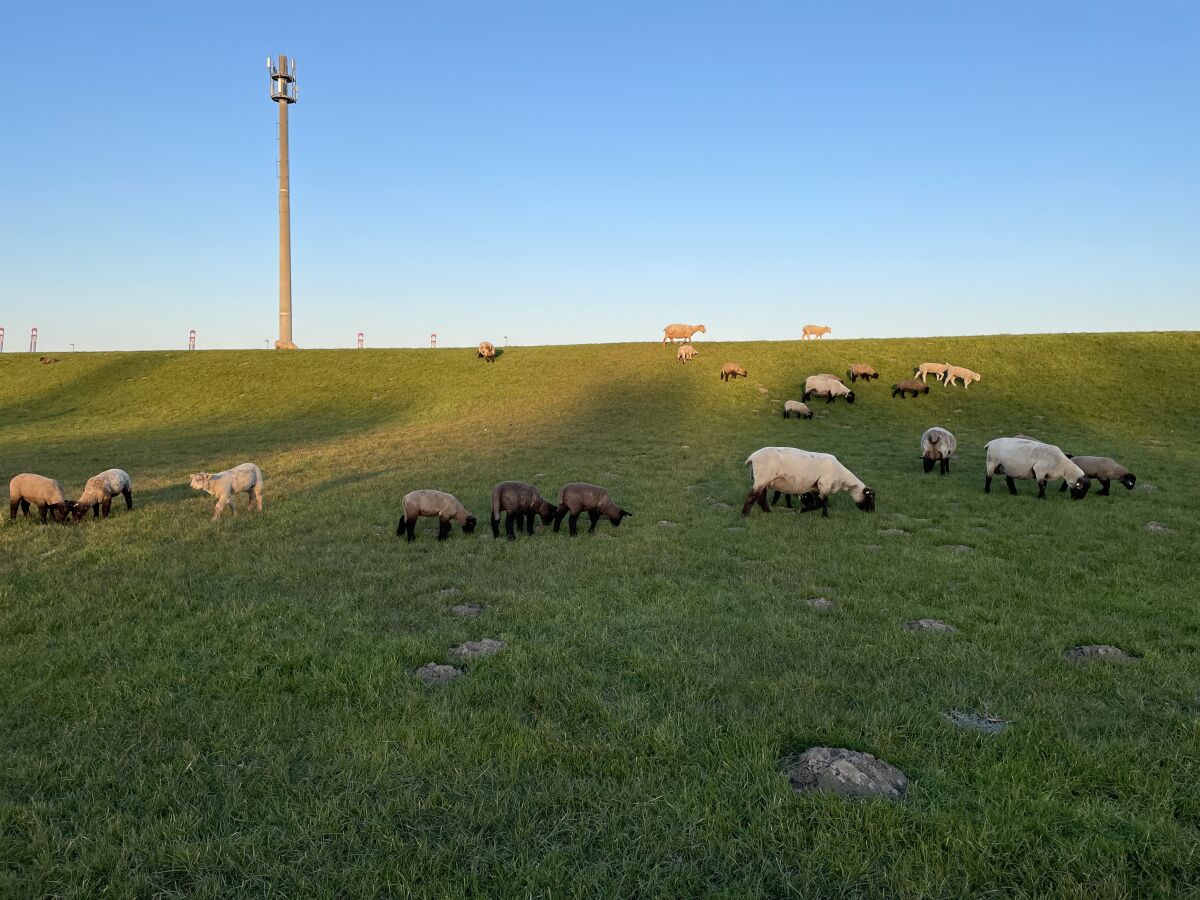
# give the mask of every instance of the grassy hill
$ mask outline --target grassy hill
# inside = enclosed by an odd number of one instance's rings
[[[509,349],[491,366],[463,350],[67,354],[50,367],[25,354],[0,356],[0,477],[28,470],[60,478],[75,495],[90,474],[117,465],[133,475],[136,509],[70,528],[3,521],[0,541],[0,895],[646,896],[1184,894],[1200,892],[1200,635],[1196,598],[1200,334],[1133,334],[728,344],[704,342],[688,367],[656,343]],[[984,442],[1015,431],[1126,462],[1139,476],[1138,490],[1073,501],[982,490]],[[878,513],[865,515],[839,494],[828,519],[783,511],[740,519],[748,452],[776,443],[832,452],[878,491]],[[598,481],[635,515],[616,530],[494,542],[486,525],[489,488],[501,479],[534,480],[549,497],[567,480]],[[866,750],[905,770],[912,785],[900,804],[791,793],[782,761],[813,744]],[[394,536],[402,494],[418,486],[451,490],[482,520],[479,532],[438,545],[429,519],[409,546]],[[266,513],[209,523],[213,500],[188,490],[187,474],[254,460],[267,476]],[[799,397],[805,375],[871,361],[885,379],[803,421],[781,419],[781,400]],[[982,371],[982,383],[899,402],[886,387],[920,361],[946,358]],[[426,688],[410,672],[466,639],[503,638],[509,646],[450,685]],[[917,437],[932,423],[956,432],[961,454],[947,478],[921,473]],[[1133,665],[1067,663],[1065,647],[1114,643],[1142,658]],[[1011,720],[996,737],[959,729],[942,716],[953,708]],[[955,624],[958,634],[909,633],[901,624],[925,616]],[[750,379],[724,385],[716,373],[726,359],[746,365]],[[479,619],[457,618],[448,608],[470,600],[485,606]],[[824,614],[804,602],[820,595],[838,604]]]

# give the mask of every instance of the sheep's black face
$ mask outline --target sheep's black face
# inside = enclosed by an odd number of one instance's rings
[[[821,508],[822,502],[818,493],[814,492],[807,492],[800,495],[801,511],[809,511]]]
[[[855,394],[853,391],[849,391],[846,395],[846,399],[848,403],[854,403],[855,399]]]
[[[1136,475],[1129,473],[1121,479],[1121,483],[1128,489],[1131,490],[1134,488],[1136,481]]]
[[[556,515],[557,511],[557,507],[553,504],[545,503],[542,511],[540,514],[543,524],[548,525],[552,522]]]
[[[86,505],[79,504],[74,501],[68,501],[67,508],[74,521],[78,522],[85,518],[88,508]]]
[[[1070,488],[1070,493],[1073,499],[1078,500],[1083,498],[1089,491],[1091,483],[1089,477],[1083,476],[1076,481]]]
[[[477,521],[475,516],[469,516],[462,527],[463,532],[466,534],[472,534],[476,527]]]
[[[863,492],[862,500],[855,502],[859,509],[866,512],[874,512],[876,505],[876,496],[874,490],[866,487]]]
[[[923,469],[925,473],[931,472],[934,468],[935,464],[935,460],[931,457],[923,457]]]
[[[632,513],[619,508],[615,517],[609,517],[614,527],[619,527],[623,518],[628,516],[632,516]]]

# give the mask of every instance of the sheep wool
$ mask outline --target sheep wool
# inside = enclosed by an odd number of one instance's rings
[[[196,473],[190,475],[189,483],[193,489],[200,490],[218,498],[212,519],[216,521],[227,506],[236,517],[237,513],[234,497],[235,493],[247,493],[249,498],[249,508],[262,512],[264,495],[263,491],[264,483],[262,474],[258,466],[252,463],[244,463],[222,472],[214,474]]]
[[[950,368],[950,364],[929,363],[927,362],[919,365],[914,369],[914,376],[918,378],[923,382],[927,382],[927,375],[933,374],[936,380],[941,381],[943,378],[946,370]]]
[[[672,344],[676,339],[681,339],[685,342],[690,342],[696,333],[706,333],[705,325],[701,324],[695,325],[682,324],[676,323],[664,327],[663,332],[663,342],[664,346],[669,340]]]
[[[945,371],[943,382],[945,388],[953,385],[956,379],[962,382],[965,390],[971,382],[978,382],[982,379],[980,374],[964,367],[954,366],[948,366]]]
[[[688,362],[698,354],[698,350],[691,343],[685,343],[680,346],[677,355],[677,360],[682,363]]]
[[[795,413],[801,418],[812,419],[813,413],[805,403],[795,400],[788,400],[784,402],[783,418],[790,418],[791,413]]]
[[[858,363],[851,365],[847,373],[852,384],[860,378],[868,381],[872,379],[878,380],[880,376],[877,370],[868,364]]]
[[[15,519],[19,507],[25,516],[29,516],[30,505],[38,506],[41,525],[47,524],[47,513],[52,511],[55,521],[62,522],[66,520],[68,512],[73,506],[73,502],[67,500],[62,484],[56,480],[32,473],[22,473],[10,480],[9,490],[10,506],[10,519]]]
[[[727,381],[740,377],[744,378],[748,377],[747,370],[740,365],[734,362],[726,362],[722,367],[720,376],[722,381]]]
[[[989,493],[993,477],[997,474],[1004,474],[1010,494],[1017,494],[1015,479],[1033,479],[1039,484],[1038,498],[1045,499],[1046,482],[1061,479],[1068,483],[1073,499],[1080,499],[1086,495],[1090,487],[1090,481],[1081,468],[1074,462],[1057,446],[1025,438],[1003,437],[990,441],[986,446],[985,493]]]
[[[569,533],[573,536],[577,534],[577,522],[580,515],[587,511],[590,521],[589,533],[593,533],[600,518],[607,517],[614,527],[618,527],[624,517],[633,515],[613,502],[607,489],[594,484],[577,482],[565,485],[560,489],[554,523],[554,531],[558,533],[563,518],[569,515]]]
[[[76,520],[82,519],[90,506],[95,517],[99,517],[102,510],[104,518],[109,516],[112,498],[123,494],[128,509],[132,509],[132,485],[130,477],[124,470],[112,468],[89,478],[82,493],[76,502],[74,513]]]
[[[950,459],[956,450],[956,439],[952,433],[940,426],[932,426],[922,434],[920,444],[924,471],[927,473],[933,470],[936,463],[940,465],[941,474],[948,474]]]
[[[756,501],[763,511],[770,512],[766,500],[766,491],[770,489],[787,494],[812,495],[815,501],[802,504],[804,511],[822,507],[822,517],[828,517],[828,499],[831,494],[846,490],[860,509],[870,512],[875,509],[875,492],[830,454],[787,447],[764,447],[751,454],[745,464],[751,466],[752,486],[744,501],[742,515],[747,516]]]
[[[454,495],[439,490],[429,489],[421,489],[407,493],[403,499],[403,513],[397,528],[397,535],[407,532],[407,541],[412,542],[415,538],[415,526],[420,517],[439,518],[438,541],[444,541],[449,537],[451,522],[458,522],[466,534],[472,533],[476,524],[476,519]]]
[[[848,403],[854,403],[855,393],[835,377],[823,374],[808,376],[805,382],[803,400],[807,401],[814,396],[827,398],[827,402],[831,403],[838,397],[844,397]]]

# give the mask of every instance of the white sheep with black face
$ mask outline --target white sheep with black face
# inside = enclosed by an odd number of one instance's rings
[[[11,479],[9,487],[10,507],[10,519],[16,519],[18,507],[27,518],[30,514],[31,505],[38,507],[41,524],[46,525],[48,512],[58,522],[66,522],[69,513],[74,507],[74,502],[67,499],[60,481],[31,473],[22,473]]]
[[[806,379],[802,399],[806,402],[813,397],[825,397],[828,403],[832,403],[837,397],[844,397],[848,403],[853,403],[855,399],[855,393],[838,378],[827,374],[812,375]]]
[[[1077,500],[1086,496],[1090,487],[1090,481],[1081,468],[1074,462],[1057,446],[1026,438],[1011,437],[993,439],[986,446],[985,493],[989,493],[993,477],[997,474],[1005,475],[1010,494],[1017,494],[1015,479],[1031,479],[1037,482],[1039,489],[1038,498],[1045,499],[1045,488],[1048,481],[1062,480],[1068,484],[1072,497]]]
[[[204,473],[194,473],[189,476],[189,483],[191,488],[204,491],[218,498],[212,520],[217,521],[227,506],[236,517],[237,511],[234,497],[235,493],[247,493],[249,497],[249,508],[263,511],[264,483],[262,474],[258,466],[252,463],[244,463],[225,471],[214,474]]]
[[[756,501],[764,512],[770,512],[765,493],[770,489],[783,494],[801,495],[802,511],[822,508],[822,517],[828,517],[829,495],[842,491],[848,492],[861,511],[874,512],[876,492],[867,486],[831,454],[786,447],[764,447],[750,455],[745,462],[752,467],[752,486],[744,501],[742,515],[747,516]]]
[[[119,495],[124,497],[127,508],[131,510],[133,506],[131,477],[124,470],[113,468],[100,473],[87,480],[81,495],[75,503],[73,514],[76,522],[84,518],[89,507],[93,510],[94,517],[99,518],[102,510],[105,519],[109,516],[112,499]]]
[[[950,459],[956,450],[956,437],[946,429],[940,426],[932,426],[922,434],[920,441],[924,472],[930,473],[936,464],[940,465],[941,474],[948,474]]]
[[[784,402],[783,418],[789,418],[793,412],[800,418],[810,419],[813,417],[813,413],[809,407],[804,403],[796,400],[788,400]]]

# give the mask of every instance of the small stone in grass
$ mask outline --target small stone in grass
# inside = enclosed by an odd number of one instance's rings
[[[1136,662],[1139,658],[1113,645],[1081,645],[1064,650],[1064,656],[1070,661],[1076,663],[1082,663],[1094,660],[1117,662]]]
[[[723,502],[716,501],[712,503],[712,508],[714,511],[723,512],[732,510],[732,506]]]
[[[742,532],[746,529],[742,526],[728,526],[725,530],[729,532]]]
[[[1137,482],[1135,489],[1136,491],[1147,492],[1154,492],[1158,490],[1157,486],[1148,482]]]
[[[450,665],[429,662],[414,671],[415,676],[427,685],[446,684],[458,678],[463,674],[462,670]]]
[[[462,617],[478,617],[481,613],[483,609],[482,605],[474,602],[469,602],[451,607],[450,611],[455,615]]]
[[[1172,530],[1164,524],[1156,521],[1152,521],[1145,524],[1145,529],[1152,532],[1167,533]]]
[[[849,797],[864,798],[878,796],[893,800],[901,799],[907,790],[908,778],[901,770],[870,754],[841,748],[815,747],[804,752],[789,765],[787,773],[792,789],[797,792],[826,791]]]
[[[958,544],[949,544],[947,545],[940,545],[942,549],[955,554],[962,554],[973,553],[975,548],[966,545]]]
[[[884,535],[893,536],[909,536],[908,532],[902,529],[894,528],[889,528],[880,532]]]
[[[904,628],[911,631],[929,631],[943,633],[955,633],[959,630],[954,626],[936,619],[928,618],[921,618],[923,619],[911,620],[904,623]]]
[[[807,604],[814,609],[825,611],[831,610],[836,606],[835,602],[823,597],[814,597],[806,600]]]
[[[485,638],[478,641],[468,641],[453,648],[448,652],[451,657],[459,660],[481,658],[495,655],[506,647],[506,642],[498,639]]]
[[[996,717],[958,710],[948,710],[943,713],[943,717],[956,726],[980,731],[990,735],[998,734],[1006,728],[1009,722]]]
[[[448,596],[460,593],[460,589],[456,587],[449,587],[440,590],[436,593],[441,596]]]
[[[678,523],[672,521],[666,520],[660,520],[657,522],[658,526],[671,528],[676,527]]]

